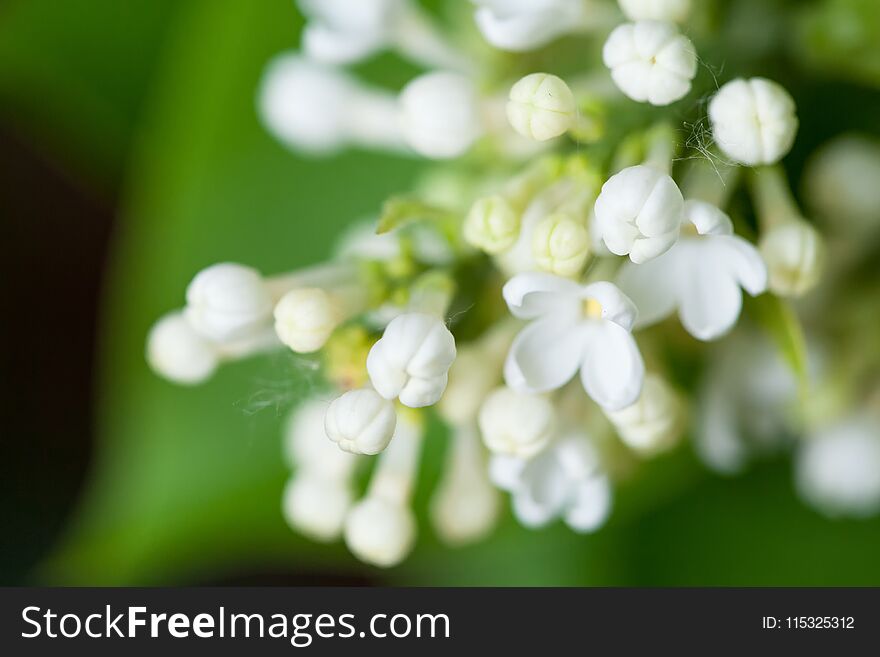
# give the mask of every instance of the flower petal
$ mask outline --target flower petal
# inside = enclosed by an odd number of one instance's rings
[[[725,264],[728,270],[742,287],[753,296],[761,294],[767,290],[768,282],[768,272],[766,264],[755,246],[742,238],[734,235],[728,236],[719,236],[711,238],[717,246],[719,253],[716,257]]]
[[[585,390],[590,397],[606,410],[618,410],[632,404],[638,399],[644,378],[644,363],[634,339],[628,331],[619,325],[609,321],[592,322],[588,329],[584,358],[581,370],[581,379]]]
[[[725,236],[704,237],[694,244],[686,246],[696,252],[689,260],[687,270],[682,272],[682,282],[679,299],[679,314],[683,326],[695,338],[706,341],[715,339],[723,335],[731,329],[738,319],[742,305],[742,294],[734,274],[729,269],[726,260],[729,256],[727,249],[717,241],[731,239]]]
[[[576,311],[580,297],[580,286],[571,280],[545,273],[531,272],[516,275],[504,285],[503,296],[512,314],[521,319],[531,319],[551,313],[563,313],[567,311]]]
[[[674,312],[677,304],[679,280],[681,265],[687,252],[679,244],[666,253],[644,264],[638,265],[625,262],[617,276],[617,282],[623,293],[632,300],[638,311],[635,328],[649,326],[666,318]]]
[[[684,203],[684,216],[686,221],[692,224],[700,235],[733,235],[732,223],[728,215],[714,205],[700,200],[691,199]]]
[[[504,372],[507,385],[514,389],[527,392],[543,392],[559,388],[567,382],[575,375],[582,360],[584,341],[579,325],[575,320],[561,321],[558,317],[554,316],[532,322],[517,335],[512,344],[505,365]]]
[[[636,320],[638,313],[637,307],[630,298],[621,291],[615,284],[605,281],[599,281],[583,287],[578,294],[581,299],[594,299],[602,306],[602,319],[607,320],[619,325],[629,332]]]
[[[606,476],[597,476],[587,480],[577,487],[575,498],[565,516],[566,523],[576,531],[584,533],[595,531],[604,523],[610,513],[612,496],[610,485]]]

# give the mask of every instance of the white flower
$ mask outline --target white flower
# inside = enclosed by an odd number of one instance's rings
[[[194,329],[206,337],[219,342],[247,338],[266,326],[272,313],[272,298],[260,273],[252,268],[233,263],[220,263],[207,268],[198,273],[188,287],[186,292],[187,306],[184,313]]]
[[[388,324],[382,338],[371,348],[367,361],[367,369],[372,383],[380,395],[388,399],[398,398],[402,404],[413,408],[433,405],[440,399],[447,385],[448,371],[456,356],[455,339],[440,318],[422,313],[406,313],[396,317]]]
[[[509,456],[493,456],[490,465],[490,477],[497,486],[512,493],[513,510],[518,520],[524,525],[531,528],[541,527],[561,516],[573,530],[585,533],[595,531],[604,523],[610,513],[612,492],[608,479],[600,467],[598,456],[590,443],[583,435],[567,434],[554,442],[550,447],[530,460]]]
[[[622,441],[635,451],[646,454],[654,454],[673,446],[680,438],[684,427],[683,406],[677,394],[662,378],[654,374],[648,374],[645,379],[644,386],[637,402],[621,410],[607,413],[609,419],[615,427]]]
[[[573,124],[576,110],[575,99],[568,85],[559,77],[545,73],[533,73],[522,78],[511,87],[506,110],[508,119],[513,128],[521,135],[538,141],[545,141],[564,134]]]
[[[876,514],[880,509],[880,422],[867,414],[845,419],[804,439],[796,460],[796,479],[798,490],[805,501],[827,515],[864,517]]]
[[[683,326],[692,335],[701,340],[713,340],[727,333],[736,323],[742,307],[742,288],[755,297],[767,289],[767,268],[756,248],[745,240],[733,234],[732,225],[728,216],[714,206],[701,201],[689,200],[684,205],[687,230],[683,231],[677,243],[666,253],[645,264],[637,265],[626,263],[618,275],[617,283],[640,311],[636,328],[648,326],[667,317],[677,310]]]
[[[823,238],[812,226],[801,219],[795,218],[772,226],[761,238],[759,245],[760,252],[766,263],[769,271],[769,289],[780,296],[802,296],[815,287],[824,271],[825,251]]]
[[[533,253],[537,265],[543,270],[560,276],[571,277],[581,273],[590,251],[590,237],[584,222],[567,213],[556,213],[541,220],[535,227],[532,239]]]
[[[494,453],[512,455],[527,458],[535,454],[545,447],[553,436],[557,425],[555,410],[551,402],[544,397],[517,391],[507,387],[499,387],[486,398],[480,410],[478,418],[479,427],[486,446]]]
[[[596,229],[609,250],[616,255],[628,255],[634,264],[642,264],[669,250],[678,238],[683,216],[684,201],[679,188],[670,176],[650,166],[639,165],[624,169],[607,180],[594,206]]]
[[[328,542],[336,539],[341,535],[345,521],[353,500],[353,495],[349,481],[340,480],[306,471],[291,478],[285,487],[282,499],[282,509],[285,519],[292,528],[316,540]]]
[[[795,103],[787,91],[777,83],[764,78],[735,79],[722,86],[709,103],[708,113],[712,126],[714,141],[726,155],[743,164],[752,166],[773,164],[786,155],[792,146],[798,127],[798,120],[795,114]]]
[[[519,236],[520,230],[520,215],[516,213],[505,198],[499,195],[495,195],[478,199],[468,213],[463,226],[464,239],[470,244],[490,254],[495,254],[503,252],[511,248]]]
[[[274,307],[275,330],[280,340],[292,350],[299,353],[312,353],[322,348],[342,319],[341,310],[331,294],[320,288],[299,288],[287,292]]]
[[[342,449],[353,454],[376,454],[385,449],[391,440],[396,426],[396,417],[393,405],[371,389],[359,389],[346,392],[330,404],[327,410],[324,422],[326,435]]]
[[[636,307],[612,282],[597,282],[582,286],[570,280],[542,273],[528,273],[515,276],[504,286],[503,293],[510,310],[516,317],[533,321],[514,339],[505,366],[505,377],[509,387],[533,393],[557,389],[566,383],[580,370],[582,384],[588,395],[606,410],[618,410],[635,402],[641,390],[644,373],[642,357],[630,332],[636,317]]]
[[[328,438],[325,429],[325,418],[329,404],[322,399],[313,398],[300,405],[289,417],[285,431],[284,450],[286,461],[290,467],[311,473],[325,478],[337,480],[346,480],[352,472],[358,460],[357,456],[342,450]]]
[[[197,384],[209,378],[215,370],[219,361],[219,355],[216,347],[193,329],[188,320],[179,312],[169,314],[157,321],[150,331],[147,341],[147,360],[152,369],[162,376],[177,383],[186,384]]]
[[[472,0],[478,7],[475,13],[476,23],[487,42],[500,49],[511,51],[525,51],[538,48],[565,34],[582,30],[587,22],[589,9],[583,0]]]
[[[678,22],[682,22],[686,20],[691,10],[691,0],[618,0],[619,5],[630,20],[656,20]]]
[[[403,4],[398,0],[359,0],[355,3],[348,0],[298,0],[299,7],[309,20],[303,31],[303,49],[310,58],[333,64],[342,64],[357,61],[366,57],[385,45],[394,13]]]
[[[697,70],[696,50],[690,40],[679,32],[673,23],[661,21],[639,21],[618,26],[607,39],[603,49],[603,61],[610,70],[614,82],[625,95],[634,100],[660,106],[667,105],[684,97],[689,91]]]
[[[439,71],[425,74],[409,82],[402,91],[400,97],[401,120],[405,139],[413,150],[426,157],[438,159],[452,158],[463,154],[483,132],[479,98],[474,85],[467,77],[456,73]]]

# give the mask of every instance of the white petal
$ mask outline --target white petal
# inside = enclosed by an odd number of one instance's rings
[[[689,333],[700,340],[713,340],[725,334],[737,321],[742,305],[742,294],[736,279],[728,270],[725,261],[727,250],[715,240],[731,239],[724,236],[704,237],[695,244],[682,245],[689,249],[699,249],[699,253],[690,258],[687,270],[682,272],[682,282],[679,303],[679,312],[682,324]]]
[[[505,378],[509,387],[522,391],[531,392],[545,392],[559,388],[573,378],[577,371],[583,356],[584,340],[578,324],[575,320],[563,321],[554,316],[532,322],[517,335],[512,344],[505,365]]]
[[[703,201],[690,199],[684,203],[684,219],[692,224],[700,235],[733,235],[732,223],[728,215],[714,205]]]
[[[579,301],[580,286],[568,279],[544,273],[533,272],[517,274],[504,285],[503,296],[512,314],[520,319],[532,319],[550,313],[576,312]]]
[[[475,14],[475,20],[485,39],[492,45],[500,49],[517,52],[531,50],[544,45],[572,29],[572,11],[562,7],[539,8],[534,11],[514,10],[506,14],[498,13],[489,8],[479,8]],[[572,7],[576,3],[565,3]]]
[[[602,319],[615,323],[629,331],[632,327],[636,320],[638,312],[636,305],[615,284],[605,281],[600,281],[584,286],[580,292],[580,298],[585,299],[595,299],[602,307]]]
[[[654,324],[671,315],[676,309],[678,298],[679,273],[685,251],[677,245],[669,251],[655,259],[640,265],[636,265],[628,262],[624,263],[617,277],[617,283],[621,289],[633,302],[638,310],[638,314],[635,328],[640,328]]]
[[[576,531],[585,533],[595,531],[604,523],[610,513],[611,505],[611,488],[606,476],[600,476],[589,479],[578,487],[575,498],[565,517],[566,523]]]
[[[741,286],[754,297],[766,291],[768,283],[768,272],[766,264],[755,246],[738,236],[731,235],[710,238],[718,245],[720,251],[719,260],[723,261],[729,271]]]
[[[489,477],[491,482],[497,487],[503,490],[512,491],[520,486],[523,472],[527,461],[522,458],[506,454],[493,454],[489,462]]]
[[[601,321],[590,324],[586,343],[585,356],[581,370],[581,378],[585,391],[594,401],[607,410],[618,410],[634,403],[640,394],[644,376],[644,363],[634,339],[630,333],[619,325],[609,321]]]

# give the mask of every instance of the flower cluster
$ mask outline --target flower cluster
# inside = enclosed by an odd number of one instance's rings
[[[877,362],[823,364],[821,341],[843,328],[809,302],[835,306],[827,287],[845,273],[831,266],[833,245],[800,211],[781,164],[799,129],[794,99],[780,83],[760,77],[702,81],[694,42],[707,35],[689,27],[697,2],[676,0],[543,0],[529,3],[473,0],[472,20],[483,40],[468,41],[469,30],[450,29],[411,0],[298,1],[307,21],[299,53],[284,53],[268,64],[258,92],[258,109],[268,131],[292,149],[318,157],[352,146],[441,161],[414,194],[389,199],[374,226],[345,237],[335,258],[317,266],[268,277],[247,266],[223,262],[197,273],[185,293],[185,307],[159,320],[148,337],[147,360],[160,375],[184,385],[205,381],[221,362],[271,350],[303,353],[320,365],[327,386],[293,410],[286,431],[286,452],[293,474],[282,497],[288,524],[318,541],[344,539],[353,554],[372,565],[391,566],[405,558],[417,539],[412,502],[428,420],[439,417],[449,437],[444,470],[429,509],[438,535],[453,546],[487,536],[499,516],[500,491],[509,492],[514,515],[528,528],[561,519],[576,532],[592,532],[611,517],[615,482],[637,471],[636,465],[691,436],[698,454],[715,470],[735,471],[764,446],[797,450],[797,486],[805,500],[829,514],[864,514],[880,510],[880,423],[875,410],[880,388],[875,379],[842,392],[833,384]],[[809,174],[819,213],[868,231],[879,227],[877,185],[855,175],[880,164],[878,149],[861,146],[823,154]],[[426,69],[396,93],[360,82],[346,66],[388,49]],[[564,38],[603,45],[567,79],[531,67],[529,52]],[[497,65],[497,49],[516,53],[524,70]],[[374,454],[378,461],[362,487],[365,465]]]

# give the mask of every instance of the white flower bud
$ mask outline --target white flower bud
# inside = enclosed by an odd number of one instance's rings
[[[353,501],[353,496],[348,482],[324,477],[308,472],[303,472],[290,479],[285,488],[282,500],[282,508],[285,519],[292,528],[316,540],[328,542],[336,539],[341,535],[347,514]]]
[[[662,21],[639,21],[618,26],[607,39],[603,49],[603,61],[610,70],[614,82],[624,94],[633,100],[659,106],[667,105],[684,97],[691,90],[691,82],[696,75],[697,65],[696,51],[690,40],[679,32],[674,24]]]
[[[802,296],[815,287],[823,272],[825,260],[825,248],[823,238],[811,225],[800,219],[786,221],[773,227],[759,241],[759,250],[768,268],[769,280],[769,289],[780,296],[793,297]]]
[[[329,404],[321,399],[315,398],[305,402],[292,413],[286,425],[284,447],[285,457],[289,466],[326,478],[337,480],[346,480],[352,472],[357,462],[356,456],[341,449],[328,438],[325,429],[325,418]]]
[[[681,23],[686,20],[691,10],[691,0],[618,0],[621,9],[630,20],[651,20],[668,21]]]
[[[473,83],[462,75],[449,72],[432,72],[420,76],[406,85],[400,94],[401,121],[405,139],[416,152],[426,157],[438,159],[452,158],[463,154],[482,133],[483,129],[478,95]]]
[[[674,390],[661,378],[650,373],[645,378],[641,394],[637,402],[630,406],[618,411],[605,413],[614,425],[622,441],[635,451],[647,454],[654,454],[672,446],[680,439],[683,428],[683,410],[681,402]]]
[[[479,413],[478,421],[484,442],[492,452],[527,458],[541,451],[553,436],[556,429],[556,415],[553,405],[544,397],[515,391],[507,387],[499,387],[486,399]]]
[[[326,435],[342,449],[353,454],[377,454],[386,448],[394,433],[397,421],[393,405],[371,389],[359,389],[347,392],[332,402],[328,408],[324,421]]]
[[[185,310],[186,318],[199,333],[218,342],[247,338],[266,326],[272,311],[272,299],[260,273],[252,268],[233,263],[221,263],[207,268],[198,273],[188,287],[186,293],[187,306]]]
[[[415,408],[433,405],[440,399],[447,385],[448,371],[456,356],[454,337],[438,317],[421,313],[405,313],[393,319],[386,328],[382,338],[371,348],[367,361],[367,370],[373,385],[381,396],[390,399],[398,398],[403,405]]]
[[[321,288],[301,288],[292,290],[285,294],[276,305],[274,310],[275,330],[280,340],[292,350],[299,353],[312,353],[322,348],[341,320],[341,312],[336,302],[330,294]]]
[[[539,141],[545,141],[563,134],[573,125],[576,111],[575,99],[568,85],[559,77],[545,73],[534,73],[524,77],[514,84],[510,91],[509,98],[506,109],[508,119],[513,128],[522,136]]]
[[[536,262],[541,269],[562,276],[571,277],[581,273],[590,251],[590,238],[584,222],[566,213],[556,213],[545,218],[536,225],[533,235],[533,254]]]
[[[762,78],[735,79],[722,86],[709,103],[708,114],[711,121],[714,141],[727,156],[743,164],[751,166],[774,164],[788,153],[793,143],[798,127],[794,100],[782,86],[770,80]]]
[[[401,3],[396,0],[361,0],[353,3],[348,0],[299,0],[300,8],[309,20],[303,31],[302,40],[303,49],[310,59],[333,64],[344,64],[360,60],[383,46],[394,17],[394,11]]]
[[[477,200],[471,208],[465,220],[463,231],[465,239],[469,244],[490,254],[499,254],[511,248],[519,236],[520,230],[520,216],[503,196],[494,195]]]
[[[347,518],[345,524],[345,540],[349,548],[356,557],[365,562],[380,567],[391,567],[401,562],[411,550],[415,541],[416,525],[413,513],[406,505],[376,496],[369,496],[354,506]]]
[[[191,325],[181,313],[172,313],[160,319],[151,329],[147,341],[147,360],[151,368],[165,378],[177,383],[186,384],[194,384],[202,382],[212,375],[218,365],[219,357],[216,347],[195,331]]]
[[[640,165],[623,170],[611,177],[603,186],[594,208],[597,224],[596,229],[609,250],[616,255],[629,255],[633,263],[642,264],[668,251],[678,238],[684,210],[684,202],[681,192],[671,177],[649,166]]]

